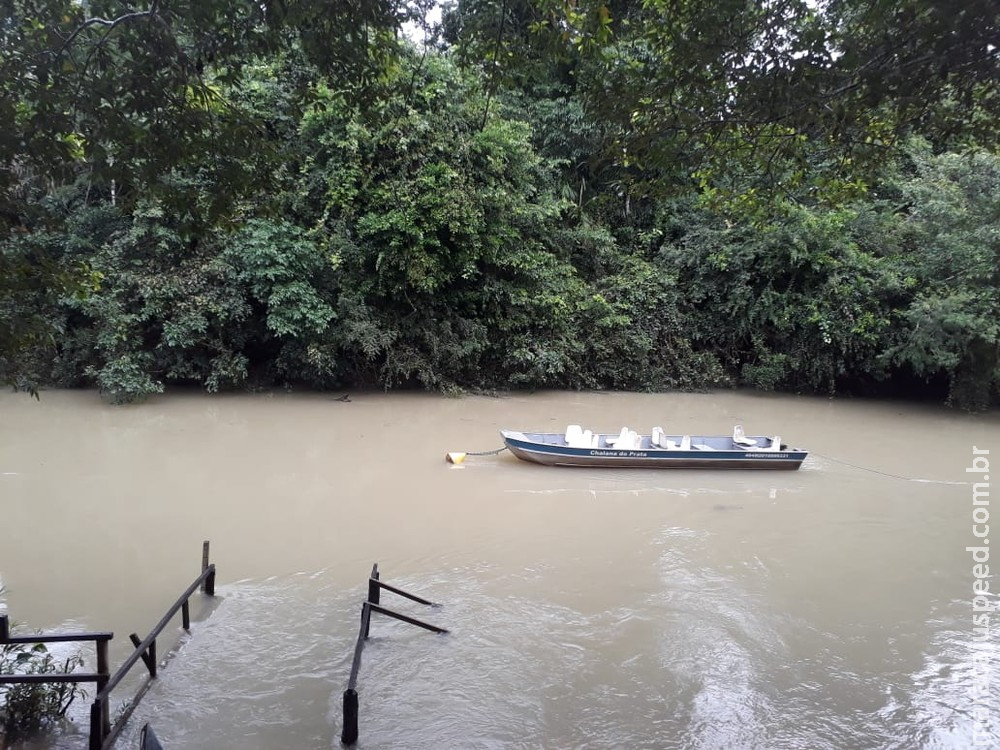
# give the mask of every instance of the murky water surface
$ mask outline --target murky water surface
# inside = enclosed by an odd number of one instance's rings
[[[342,709],[368,573],[377,561],[385,581],[443,605],[431,609],[383,592],[383,605],[451,629],[444,637],[377,616],[360,666],[360,748],[733,748],[830,749],[971,747],[977,704],[990,712],[985,746],[1000,746],[1000,655],[992,662],[991,694],[974,703],[973,654],[993,653],[996,632],[977,644],[973,632],[972,513],[972,448],[987,449],[1000,467],[1000,420],[914,405],[739,394],[533,394],[500,398],[354,393],[347,403],[325,395],[215,396],[175,393],[136,407],[111,408],[89,393],[51,392],[38,401],[0,393],[0,573],[10,617],[29,628],[114,630],[113,666],[128,654],[128,633],[145,635],[199,571],[202,541],[208,539],[219,571],[219,603],[180,645],[117,746],[135,748],[138,725],[151,720],[166,750],[255,750],[339,748]],[[660,425],[669,433],[729,433],[736,422],[814,452],[798,473],[561,469],[523,464],[506,453],[447,464],[445,452],[498,449],[500,428],[562,430],[570,422],[606,432]],[[77,713],[78,734],[60,738],[58,748],[85,748],[86,702]]]

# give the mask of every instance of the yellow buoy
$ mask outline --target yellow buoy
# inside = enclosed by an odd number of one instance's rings
[[[446,460],[450,463],[457,464],[461,464],[465,459],[467,454],[463,452],[454,452],[446,454]]]

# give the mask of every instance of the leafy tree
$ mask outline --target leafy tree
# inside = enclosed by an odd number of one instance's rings
[[[504,340],[527,326],[542,335],[536,346],[545,348],[550,332],[564,327],[568,309],[560,307],[565,285],[573,283],[572,270],[550,251],[551,231],[558,226],[563,204],[551,192],[549,172],[532,148],[527,127],[492,114],[483,122],[487,98],[444,57],[430,57],[418,66],[402,71],[388,97],[366,112],[354,112],[332,103],[305,118],[303,136],[318,145],[306,179],[317,240],[328,249],[339,275],[336,344],[356,367],[355,378],[391,385],[416,381],[432,388],[503,380],[511,371]],[[567,368],[566,353],[551,353],[544,368],[551,377]],[[514,358],[536,357],[518,347],[513,348]]]
[[[908,365],[920,376],[945,375],[951,384],[950,399],[960,407],[984,409],[1000,395],[1000,218],[1000,157],[986,153],[931,155],[925,147],[916,146],[912,152],[915,174],[898,185],[906,210],[901,219],[897,236],[903,261],[916,292],[904,313],[906,328],[885,355],[891,362]]]
[[[83,4],[67,0],[6,0],[0,12],[0,194],[0,312],[0,370],[9,381],[24,376],[20,363],[26,348],[53,334],[43,307],[52,297],[85,293],[94,280],[85,268],[60,263],[60,257],[38,253],[39,242],[29,237],[54,216],[43,207],[46,194],[84,179],[88,201],[107,200],[126,209],[152,197],[188,216],[185,231],[192,235],[226,216],[241,200],[258,190],[268,162],[275,162],[275,121],[261,118],[239,86],[246,70],[262,58],[293,51],[337,79],[340,92],[360,99],[373,87],[399,47],[398,27],[421,8],[420,2],[378,0],[239,3],[232,0],[168,3],[152,0],[137,7],[114,0]],[[187,180],[196,178],[219,189],[200,191],[201,204],[192,202]],[[299,78],[299,94],[307,95],[309,81]]]
[[[816,195],[839,200],[846,184],[873,180],[908,133],[921,133],[943,144],[973,139],[981,145],[997,143],[993,123],[1000,112],[1000,56],[997,17],[987,0],[965,0],[957,4],[928,0],[899,4],[839,0],[819,6],[799,0],[757,3],[740,0],[648,0],[642,3],[589,0],[567,4],[535,0],[527,6],[500,4],[501,9],[517,7],[521,25],[495,20],[495,3],[459,2],[462,47],[513,71],[521,70],[520,58],[510,54],[503,60],[489,50],[507,43],[529,46],[520,32],[525,25],[535,34],[534,48],[548,50],[554,38],[563,44],[556,54],[578,56],[573,75],[591,116],[608,124],[607,155],[622,165],[666,168],[683,163],[694,177],[735,182],[735,194],[751,187],[767,195],[780,194],[782,173],[792,166],[806,167]],[[676,189],[676,183],[652,182],[650,189]],[[821,161],[809,156],[819,150],[827,154]]]
[[[994,20],[979,0],[945,11],[933,0],[900,6],[844,0],[825,4],[661,1],[463,0],[445,15],[442,45],[416,50],[398,32],[427,2],[311,0],[235,7],[230,0],[134,7],[11,0],[2,6],[0,78],[0,377],[12,382],[94,383],[114,401],[132,401],[174,382],[195,382],[210,390],[287,383],[332,386],[671,388],[741,382],[758,387],[833,391],[922,378],[951,382],[952,402],[975,409],[996,398],[996,175],[993,120],[998,106]],[[910,148],[910,133],[924,133],[930,147]]]
[[[695,347],[713,351],[729,371],[749,385],[768,390],[782,388],[835,391],[839,384],[886,377],[887,371],[878,358],[896,321],[895,306],[904,290],[896,266],[867,251],[857,238],[858,210],[811,209],[788,206],[782,219],[762,224],[742,219],[722,221],[709,212],[687,213],[685,230],[663,245],[658,262],[677,271],[679,284],[685,291],[685,309]]]
[[[67,304],[69,314],[55,376],[68,384],[89,378],[114,402],[128,402],[162,390],[165,382],[197,382],[211,391],[238,386],[253,380],[268,382],[279,375],[273,368],[287,344],[314,339],[335,315],[316,289],[329,265],[301,231],[281,220],[253,219],[237,230],[213,229],[191,243],[183,231],[183,218],[171,213],[159,202],[137,205],[131,217],[115,216],[94,225],[92,264],[102,275],[102,286],[98,291]],[[301,377],[301,362],[292,375]]]

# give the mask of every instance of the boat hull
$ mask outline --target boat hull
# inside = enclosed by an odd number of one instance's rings
[[[649,446],[631,450],[619,450],[612,447],[576,448],[536,439],[540,438],[555,439],[555,435],[523,433],[502,430],[505,446],[519,459],[541,465],[600,468],[710,469],[763,470],[797,470],[807,456],[807,451],[796,449],[773,451],[713,448],[709,450],[671,450]]]

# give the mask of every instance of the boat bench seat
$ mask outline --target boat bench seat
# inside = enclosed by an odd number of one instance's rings
[[[567,445],[574,448],[595,448],[599,446],[600,436],[588,429],[584,430],[578,425],[570,425],[568,428],[564,438]]]
[[[641,448],[641,439],[637,432],[629,429],[628,427],[623,427],[617,438],[607,439],[608,445],[620,450],[637,450]]]
[[[665,437],[661,443],[661,447],[670,450],[691,450],[692,448],[691,435],[685,435],[681,437],[680,443],[666,438]]]
[[[734,436],[734,441],[735,447],[746,451],[765,452],[779,452],[781,449],[781,440],[780,436],[775,436],[764,440],[766,444],[760,445],[758,440],[750,440],[738,443]]]
[[[662,429],[658,426],[653,428],[651,435],[651,443],[654,448],[660,448],[670,450],[691,450],[691,435],[685,435],[677,442],[667,437]]]

